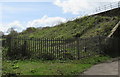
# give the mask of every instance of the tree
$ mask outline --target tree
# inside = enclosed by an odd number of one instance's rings
[[[32,33],[36,31],[37,29],[33,27],[31,27],[27,28],[25,31],[21,32],[24,34],[28,33]]]
[[[8,36],[17,36],[18,35],[17,30],[16,32],[14,28],[9,28],[7,31],[8,34],[9,32]]]
[[[4,34],[1,30],[0,32],[0,36],[1,38]]]

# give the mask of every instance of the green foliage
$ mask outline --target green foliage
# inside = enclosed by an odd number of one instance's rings
[[[93,65],[97,63],[103,62],[110,59],[109,57],[105,56],[94,56],[86,59],[78,60],[51,60],[53,61],[49,60],[51,61],[46,60],[48,61],[44,60],[45,61],[37,60],[24,60],[20,61],[22,60],[13,61],[7,60],[8,61],[4,60],[3,62],[3,66],[2,68],[3,74],[13,74],[28,75],[78,75],[83,72],[87,69],[91,67]],[[15,70],[14,67],[17,67]]]
[[[8,48],[2,48],[2,59],[4,59],[8,58],[7,54],[8,50]]]
[[[43,53],[36,55],[35,58],[37,56],[37,59],[48,60],[54,60],[55,58],[55,56],[51,53]]]
[[[74,55],[71,54],[73,53],[68,52],[64,52],[63,54],[62,52],[63,59],[65,59],[66,61],[66,59],[70,60],[74,60],[75,59]]]
[[[89,37],[98,35],[102,35],[107,36],[110,32],[111,30],[116,24],[120,19],[117,17],[111,17],[103,16],[99,16],[95,15],[97,16],[87,16],[80,18],[74,19],[76,20],[65,22],[67,23],[62,23],[53,27],[47,27],[40,29],[35,30],[33,33],[32,33],[27,30],[23,32],[23,34],[20,35],[26,35],[29,37],[42,38],[68,38],[77,37],[75,36],[80,37]],[[26,34],[25,33],[26,31],[28,33]],[[32,31],[31,29],[30,31]]]
[[[20,46],[16,45],[15,44],[14,48],[13,50],[10,46],[8,49],[5,53],[4,55],[8,57],[7,58],[11,60],[20,59],[27,59],[31,57],[32,52],[29,50],[27,50],[25,45],[23,43],[22,45],[18,45]]]
[[[7,32],[10,33],[6,36],[9,37],[17,36],[18,34],[16,30],[13,29],[15,28],[9,28]]]
[[[31,27],[27,28],[24,32],[23,30],[22,34],[26,34],[35,32],[37,29],[33,27]]]
[[[111,38],[107,38],[105,43],[102,43],[101,48],[105,55],[109,55],[109,56],[114,58],[115,57],[119,57],[120,56],[119,53],[119,47],[118,46],[120,45],[117,44],[119,40],[114,38],[115,39]]]

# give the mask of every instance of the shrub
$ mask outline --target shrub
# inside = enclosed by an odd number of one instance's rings
[[[42,53],[35,56],[39,59],[46,60],[54,60],[55,58],[55,56],[51,53]]]
[[[116,39],[107,39],[107,41],[103,44],[102,44],[101,48],[104,53],[104,55],[108,55],[112,57],[116,57],[119,56],[118,53],[119,49],[118,51],[117,42],[114,40]]]
[[[2,48],[2,59],[4,59],[8,58],[7,54],[8,48]]]
[[[6,56],[8,56],[8,59],[29,59],[31,56],[32,52],[29,50],[27,48],[24,44],[20,45],[14,45],[14,47],[10,48],[12,47],[9,47],[7,53],[6,51]]]
[[[64,59],[74,60],[76,58],[71,54],[73,53],[68,52],[64,52],[62,56],[63,56],[63,60]]]

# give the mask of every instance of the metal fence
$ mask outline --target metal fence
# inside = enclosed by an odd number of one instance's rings
[[[86,12],[83,12],[85,13],[80,16],[75,18],[73,18],[67,20],[70,21],[77,19],[76,18],[79,18],[90,15],[94,15],[100,13],[105,12],[109,10],[115,9],[116,8],[120,8],[120,1],[115,1],[117,2],[108,2],[108,4],[103,5],[90,9],[89,7]],[[88,11],[88,12],[87,13],[87,11]]]
[[[107,38],[106,40],[106,37],[96,36],[97,37],[85,38],[83,39],[79,38],[63,39],[50,39],[44,38],[46,39],[32,38],[15,37],[9,38],[5,38],[3,42],[3,47],[9,47],[9,53],[12,55],[10,56],[14,55],[18,56],[17,57],[21,55],[21,56],[25,57],[23,56],[29,56],[33,58],[37,58],[40,59],[44,58],[49,59],[80,59],[85,58],[96,55],[100,54],[104,54],[107,53],[107,54],[111,53],[113,56],[113,52],[114,54],[118,54],[119,48],[119,43],[118,38]],[[104,51],[109,51],[109,53],[107,52]]]
[[[112,2],[108,4],[100,6],[95,9],[95,13],[98,13],[102,12],[113,9],[118,8],[120,8],[120,1],[118,2]]]

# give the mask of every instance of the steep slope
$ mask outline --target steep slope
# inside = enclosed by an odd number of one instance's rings
[[[108,36],[111,32],[111,31],[118,22],[120,20],[119,16],[120,15],[115,13],[119,13],[120,9],[114,9],[112,10],[111,10],[94,15],[88,16],[87,16],[73,20],[74,21],[69,21],[66,23],[62,23],[53,27],[48,27],[40,29],[37,29],[35,32],[27,34],[23,33],[22,35],[29,36],[27,37],[44,38],[68,38],[77,37],[81,37],[81,38],[94,36],[99,35]],[[114,14],[116,15],[113,15]]]

